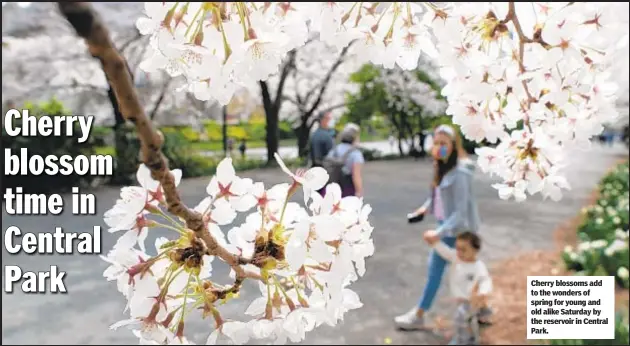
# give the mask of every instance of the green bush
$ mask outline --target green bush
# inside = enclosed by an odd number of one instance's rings
[[[81,129],[77,124],[74,129],[73,136],[24,137],[22,136],[10,137],[3,126],[1,139],[3,149],[10,148],[13,155],[19,155],[22,148],[27,148],[29,157],[38,155],[44,158],[49,155],[61,156],[68,155],[74,158],[80,155],[94,155],[97,142],[94,136],[90,136],[86,142],[79,144],[77,140],[83,135]],[[8,176],[3,174],[2,184],[4,188],[23,187],[23,192],[32,193],[45,193],[53,191],[62,191],[67,190],[74,186],[82,186],[91,184],[98,178],[90,175],[81,176],[74,174],[66,176],[58,174],[54,176],[44,175],[23,175]],[[63,117],[72,113],[65,109],[62,103],[53,98],[49,101],[37,104],[27,103],[20,109],[29,109],[29,115],[40,117],[45,115],[53,117]],[[22,119],[13,120],[14,126],[21,125]]]
[[[629,332],[629,328],[628,311],[623,312],[621,311],[616,314],[615,321],[615,337],[613,340],[607,339],[571,340],[561,339],[549,340],[549,345],[619,345],[629,345],[630,341]]]
[[[618,285],[625,288],[629,287],[628,269],[630,265],[630,257],[628,239],[628,228],[629,206],[628,202],[629,186],[629,175],[628,162],[619,165],[602,179],[599,185],[599,198],[595,204],[583,209],[584,220],[578,229],[578,244],[576,250],[568,245],[562,254],[562,258],[567,268],[575,272],[575,275],[600,276],[615,276]],[[615,322],[615,340],[552,340],[548,343],[555,345],[629,345],[628,318],[628,310],[617,314]]]
[[[567,268],[573,270],[582,275],[615,275],[618,283],[627,287],[628,283],[627,270],[630,264],[628,245],[629,199],[628,195],[629,189],[628,162],[618,166],[601,180],[599,187],[599,198],[595,204],[583,209],[584,220],[578,229],[578,238],[579,242],[575,251],[568,246],[563,253],[563,259]]]

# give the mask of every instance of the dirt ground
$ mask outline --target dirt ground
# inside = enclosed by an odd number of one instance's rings
[[[577,234],[576,230],[582,220],[582,216],[578,215],[563,224],[554,232],[555,248],[549,251],[534,251],[524,252],[506,260],[494,264],[490,269],[493,280],[494,292],[491,303],[495,311],[493,319],[493,325],[485,329],[482,333],[483,344],[494,345],[522,345],[530,343],[526,338],[527,322],[526,318],[527,276],[555,276],[570,275],[563,267],[561,253],[566,245],[576,246]],[[618,306],[628,308],[628,289],[618,289],[616,293]],[[589,205],[596,202],[598,195],[595,189],[588,202]]]

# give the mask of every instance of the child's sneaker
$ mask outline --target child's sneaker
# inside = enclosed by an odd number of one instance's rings
[[[417,317],[417,308],[414,308],[405,314],[395,317],[394,321],[396,325],[399,329],[408,331],[415,330],[419,330],[424,328],[424,317]]]
[[[493,324],[490,320],[491,315],[492,317],[493,311],[490,307],[483,307],[478,311],[477,316],[478,324],[481,326],[488,326]]]

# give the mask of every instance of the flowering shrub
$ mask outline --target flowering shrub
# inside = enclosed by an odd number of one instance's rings
[[[629,271],[630,263],[628,224],[628,192],[629,175],[628,162],[617,166],[614,170],[605,176],[600,183],[600,197],[595,205],[583,209],[584,221],[578,230],[578,236],[579,242],[576,249],[567,246],[562,255],[564,262],[569,269],[576,271],[576,275],[615,276],[618,284],[624,288],[629,288]],[[615,320],[615,340],[550,340],[550,345],[607,345],[616,344],[621,345],[629,343],[630,336],[628,324],[628,313],[627,309],[618,313]]]
[[[583,209],[584,220],[578,231],[579,244],[575,250],[570,247],[566,248],[563,254],[563,258],[568,268],[574,270],[583,275],[613,275],[617,277],[617,281],[625,287],[628,287],[628,272],[630,257],[628,248],[629,192],[629,175],[628,162],[618,166],[611,172],[603,178],[600,184],[600,196],[595,205]]]
[[[609,339],[599,339],[577,340],[554,339],[549,341],[548,345],[557,345],[555,346],[564,345],[570,346],[577,345],[600,345],[604,346],[615,345],[626,345],[630,344],[630,336],[628,314],[627,310],[624,312],[621,311],[616,314],[615,318],[614,333],[615,337],[613,340]]]

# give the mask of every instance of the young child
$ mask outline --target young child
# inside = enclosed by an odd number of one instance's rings
[[[478,316],[487,314],[487,296],[492,292],[492,282],[485,264],[476,258],[482,242],[476,233],[468,232],[461,233],[456,237],[455,250],[449,247],[439,240],[437,236],[429,232],[424,235],[425,241],[431,245],[439,255],[452,264],[450,275],[450,286],[451,292],[458,304],[454,319],[455,329],[455,334],[449,345],[475,345],[479,343],[478,336]]]

